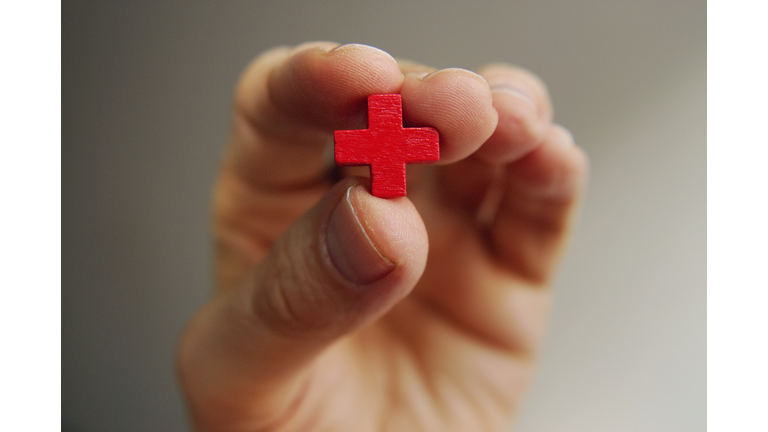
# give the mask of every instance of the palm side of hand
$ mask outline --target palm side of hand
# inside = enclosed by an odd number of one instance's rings
[[[551,110],[545,88],[535,77],[518,69],[501,65],[488,66],[479,76],[463,70],[434,70],[411,62],[400,61],[401,81],[371,78],[371,71],[390,59],[374,48],[356,45],[330,51],[332,45],[318,44],[269,52],[248,69],[239,88],[233,139],[215,195],[215,218],[220,294],[192,323],[180,350],[181,376],[198,428],[222,430],[505,430],[531,374],[535,349],[543,328],[549,294],[545,288],[566,235],[572,210],[585,173],[585,158],[564,129],[551,124]],[[338,321],[302,308],[314,294],[281,293],[273,304],[281,326],[292,319],[303,323],[285,330],[259,319],[219,325],[222,313],[247,316],[259,310],[252,299],[265,285],[252,282],[253,269],[281,262],[272,248],[289,227],[332,189],[323,152],[333,129],[364,127],[365,93],[402,92],[406,126],[436,126],[441,134],[441,166],[413,166],[408,169],[409,197],[392,200],[391,206],[404,208],[408,220],[418,234],[422,220],[430,242],[422,277],[417,264],[412,278],[416,287],[364,302],[365,317]],[[280,91],[293,91],[308,99],[315,90],[321,104],[329,97],[345,98],[339,88],[364,81],[353,104],[316,113],[305,107],[279,106]],[[376,201],[359,201],[356,216],[375,241],[380,232]],[[328,71],[330,78],[304,88],[283,90],[285,75],[307,77],[306,68]],[[227,336],[236,328],[262,325],[245,341]],[[279,122],[305,122],[305,126],[281,130]],[[414,249],[401,256],[427,254],[416,239]],[[362,171],[353,167],[341,173],[348,178]],[[319,66],[313,63],[317,56],[332,56]],[[245,343],[262,344],[266,349],[241,347]],[[381,255],[392,256],[385,243]],[[206,379],[196,376],[213,368]],[[345,182],[365,185],[363,179]]]

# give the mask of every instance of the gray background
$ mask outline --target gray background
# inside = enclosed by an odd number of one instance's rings
[[[590,155],[593,175],[574,241],[558,279],[554,314],[538,375],[517,425],[517,431],[703,431],[706,427],[706,208],[706,4],[702,1],[585,1],[309,2],[64,2],[63,7],[62,88],[63,182],[62,425],[66,431],[181,431],[189,428],[174,376],[172,357],[179,330],[211,292],[208,198],[227,131],[232,90],[240,71],[256,54],[272,46],[318,39],[372,44],[393,54],[441,67],[474,67],[489,61],[510,61],[535,71],[548,83],[555,103],[557,121],[567,126]]]

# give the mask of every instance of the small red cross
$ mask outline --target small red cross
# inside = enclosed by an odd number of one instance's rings
[[[336,164],[341,166],[360,165],[370,165],[372,194],[378,197],[385,198],[406,196],[406,163],[427,163],[439,160],[439,136],[437,130],[429,127],[411,128],[403,128],[401,94],[379,94],[368,96],[368,129],[335,131],[334,135]]]

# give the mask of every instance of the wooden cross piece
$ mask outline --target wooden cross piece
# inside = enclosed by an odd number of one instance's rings
[[[402,118],[402,100],[400,94],[380,94],[368,96],[368,129],[335,131],[334,135],[336,164],[342,166],[369,165],[371,170],[371,186],[373,195],[382,198],[406,196],[406,164],[435,162],[439,160],[439,136],[437,130],[429,127],[411,128],[404,128]]]

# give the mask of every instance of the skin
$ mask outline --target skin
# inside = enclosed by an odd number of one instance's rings
[[[552,108],[544,83],[526,70],[503,64],[487,65],[476,73],[461,69],[436,69],[394,57],[371,46],[314,42],[291,48],[281,47],[262,54],[246,70],[236,90],[232,135],[214,195],[214,226],[218,293],[191,321],[181,339],[177,359],[179,375],[195,427],[201,431],[508,431],[532,373],[550,302],[548,285],[565,242],[587,172],[587,160],[566,129],[552,123]],[[329,141],[334,130],[366,128],[366,96],[381,93],[402,94],[405,127],[432,126],[440,132],[441,162],[431,165],[408,166],[408,197],[385,200],[371,196],[365,168],[345,168],[330,175]]]

